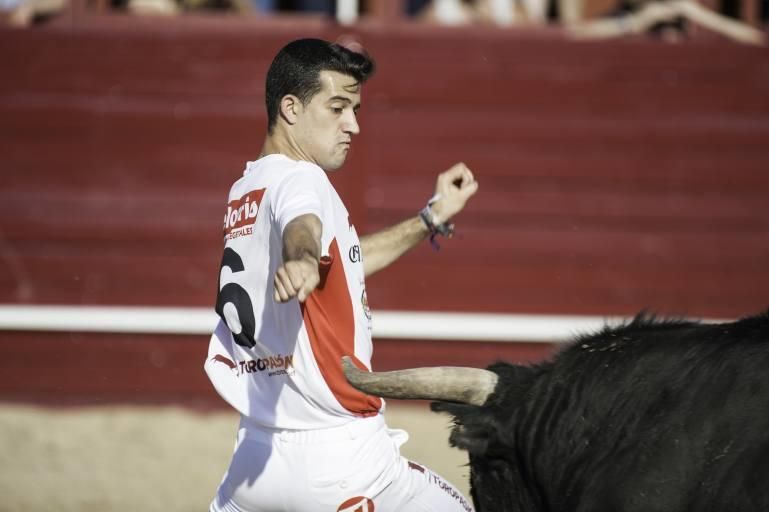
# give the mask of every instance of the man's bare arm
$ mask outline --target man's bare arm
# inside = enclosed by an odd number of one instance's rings
[[[318,266],[320,258],[322,226],[320,219],[316,215],[308,214],[297,217],[287,224],[283,233],[283,263],[276,272],[274,280],[274,299],[278,302],[286,302],[295,297],[302,303],[318,284],[320,279]]]
[[[364,272],[367,277],[389,265],[427,237],[431,232],[419,216],[415,216],[391,227],[361,238],[361,249],[363,254]],[[463,209],[466,202],[478,190],[478,185],[469,169],[462,163],[458,163],[438,176],[435,194],[436,199],[431,206],[434,224],[441,224],[447,222],[455,215]]]
[[[419,217],[415,216],[400,223],[361,238],[361,249],[363,254],[364,272],[368,276],[384,268],[421,242],[429,233],[428,229]]]

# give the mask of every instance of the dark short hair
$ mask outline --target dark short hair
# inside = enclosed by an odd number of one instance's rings
[[[280,101],[287,94],[296,95],[305,106],[321,89],[320,71],[333,71],[352,76],[359,84],[364,82],[374,73],[375,63],[367,54],[354,52],[338,44],[316,39],[300,39],[292,42],[283,47],[275,57],[267,73],[265,99],[268,118],[268,131],[271,132],[278,119]]]

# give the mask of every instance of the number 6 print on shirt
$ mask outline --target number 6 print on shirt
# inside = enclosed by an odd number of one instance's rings
[[[220,267],[219,282],[218,286],[219,290],[215,309],[217,313],[227,325],[232,333],[235,341],[238,345],[248,348],[252,348],[256,345],[255,336],[255,319],[251,300],[246,290],[239,284],[232,282],[221,287],[221,271],[226,267],[230,269],[232,273],[242,272],[245,268],[241,257],[232,249],[228,247],[224,249],[222,262]],[[229,307],[225,313],[225,308],[228,303],[234,306],[234,310]]]

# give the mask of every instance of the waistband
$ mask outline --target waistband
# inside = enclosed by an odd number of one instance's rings
[[[385,427],[385,421],[382,413],[371,417],[354,419],[342,425],[328,428],[303,430],[281,429],[266,427],[253,422],[251,418],[241,415],[240,432],[245,438],[255,439],[270,442],[277,440],[299,444],[305,444],[346,440],[350,440],[370,435]]]

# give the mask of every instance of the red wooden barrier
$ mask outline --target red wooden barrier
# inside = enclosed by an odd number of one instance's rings
[[[426,244],[368,283],[373,309],[399,309],[628,315],[644,307],[663,313],[726,317],[765,309],[769,284],[769,61],[767,51],[708,40],[678,46],[646,41],[572,43],[551,34],[469,29],[385,28],[371,24],[354,32],[378,60],[379,72],[364,90],[361,133],[346,168],[333,176],[360,232],[377,229],[415,213],[432,193],[434,174],[458,160],[467,162],[481,181],[481,192],[457,221],[457,237],[436,254]],[[221,247],[221,221],[228,186],[259,151],[264,131],[262,84],[269,59],[284,42],[299,36],[337,37],[341,30],[315,21],[294,29],[281,25],[212,22],[109,20],[26,31],[0,30],[0,234],[0,303],[32,303],[212,306]],[[30,366],[51,335],[2,333],[2,352],[25,348]],[[200,372],[201,346],[149,337],[132,341],[141,352],[154,344],[195,349],[184,372]],[[21,393],[25,371],[3,363],[0,395]],[[126,340],[99,345],[101,337],[87,336],[88,353],[104,350],[106,360],[115,361]],[[386,355],[388,343],[383,343],[381,365],[392,366]],[[118,373],[146,364],[137,359]],[[175,392],[160,386],[158,394]]]

